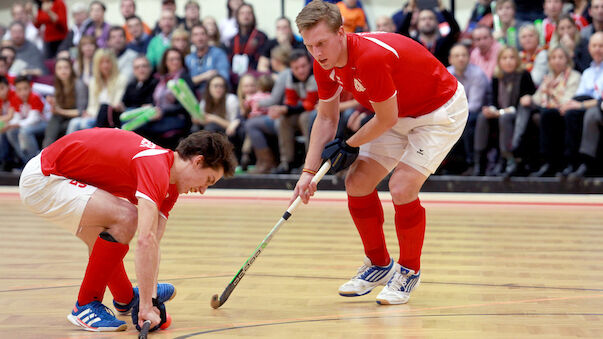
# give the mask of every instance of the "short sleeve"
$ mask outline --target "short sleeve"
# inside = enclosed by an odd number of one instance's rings
[[[175,204],[179,196],[178,190],[176,185],[169,185],[169,187],[168,192],[165,199],[161,205],[160,206],[159,210],[163,217],[167,218],[169,217],[169,213]]]
[[[44,108],[44,105],[42,101],[38,95],[32,93],[30,96],[29,101],[29,102],[31,109],[36,110],[42,112]]]
[[[314,74],[318,88],[318,93],[319,99],[324,101],[328,101],[332,100],[335,96],[339,95],[341,89],[339,84],[335,81],[329,77],[329,73],[335,70],[324,70],[315,59],[313,65]]]
[[[168,160],[166,155],[142,156],[133,160],[133,167],[137,176],[137,181],[136,196],[139,198],[143,198],[152,201],[160,208],[167,196],[169,185],[169,167]]]
[[[367,58],[358,66],[359,72],[359,77],[360,84],[355,84],[355,86],[362,86],[367,91],[368,99],[372,102],[382,102],[392,97],[396,92],[396,86],[391,75],[391,68],[387,61],[387,59],[382,61],[366,60],[375,58]]]

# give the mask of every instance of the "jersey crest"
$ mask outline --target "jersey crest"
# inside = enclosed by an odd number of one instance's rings
[[[140,147],[143,147],[151,149],[155,149],[157,147],[154,143],[150,141],[145,138],[143,138],[140,144]]]

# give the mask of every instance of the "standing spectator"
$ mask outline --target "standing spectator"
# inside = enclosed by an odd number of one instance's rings
[[[144,24],[140,17],[134,15],[126,18],[126,25],[128,28],[127,32],[129,32],[132,38],[126,47],[140,54],[146,54],[148,46],[152,38],[149,34],[145,32],[144,28]]]
[[[298,41],[294,35],[292,29],[290,20],[285,17],[279,17],[276,22],[276,37],[267,41],[264,45],[263,50],[258,62],[257,70],[260,72],[270,72],[270,53],[275,46],[285,46],[291,49],[304,49],[305,47],[302,42]]]
[[[221,42],[227,47],[231,47],[230,43],[232,39],[238,32],[237,18],[236,14],[239,7],[243,4],[243,0],[226,0],[227,13],[228,13],[227,17],[222,20],[219,25],[219,30],[221,37]]]
[[[172,34],[170,46],[175,48],[179,50],[185,56],[189,54],[191,50],[190,37],[189,31],[188,31],[181,27],[177,27]]]
[[[366,18],[364,12],[361,8],[357,6],[357,0],[343,0],[336,3],[336,4],[339,9],[343,19],[343,25],[345,32],[350,33],[360,32],[364,32],[368,31],[368,27]]]
[[[584,71],[574,98],[562,105],[560,111],[564,118],[565,122],[565,155],[568,162],[567,166],[559,175],[567,176],[573,173],[572,177],[582,177],[592,168],[592,157],[596,154],[597,146],[593,137],[598,137],[597,133],[591,134],[597,126],[597,114],[601,114],[599,104],[601,99],[603,84],[603,32],[595,32],[589,42],[589,51],[593,60],[590,67]],[[591,158],[584,158],[585,154]]]
[[[596,32],[603,31],[603,0],[592,0],[588,13],[589,13],[592,19],[592,23],[583,29],[581,31],[581,35],[583,40],[589,41],[591,36]]]
[[[167,11],[173,13],[174,17],[174,29],[177,27],[185,25],[184,24],[184,18],[180,17],[176,15],[176,5],[175,0],[162,0],[161,10],[160,14]],[[160,25],[161,18],[161,16],[159,20],[156,24],[153,30],[152,34],[155,36],[161,33],[162,29]]]
[[[158,72],[160,76],[159,82],[155,88],[153,95],[153,101],[157,114],[152,120],[139,128],[136,132],[157,144],[163,147],[172,149],[176,147],[180,138],[185,137],[189,132],[192,125],[191,120],[191,116],[170,91],[167,86],[168,81],[174,79],[183,79],[192,90],[193,86],[184,63],[184,57],[179,50],[172,48],[168,48],[163,55],[159,67]]]
[[[396,31],[396,27],[394,22],[391,17],[384,15],[379,17],[378,17],[376,21],[376,31],[386,32],[391,33],[395,33]]]
[[[47,97],[52,115],[49,120],[46,129],[42,148],[46,147],[66,133],[68,125],[71,119],[82,115],[87,107],[88,97],[88,87],[84,84],[82,80],[77,78],[70,59],[62,58],[58,58],[55,67],[54,87],[55,91],[54,96]]]
[[[120,7],[120,11],[125,22],[123,26],[122,26],[125,32],[127,42],[130,43],[135,37],[130,30],[128,23],[128,18],[136,15],[136,4],[134,0],[121,0]],[[137,34],[139,35],[143,34],[150,35],[151,31],[147,24],[140,20],[141,28],[141,33]]]
[[[228,81],[229,81],[230,66],[228,62],[228,58],[225,52],[220,48],[209,45],[209,39],[206,28],[201,24],[197,24],[192,27],[191,34],[191,41],[196,50],[194,53],[187,55],[185,61],[188,68],[194,85],[203,91],[207,80],[218,74]]]
[[[77,77],[83,81],[86,86],[89,86],[91,79],[93,75],[93,60],[95,52],[97,48],[96,43],[96,39],[91,36],[83,36],[78,43],[78,47],[77,56],[74,66]]]
[[[176,26],[176,17],[173,11],[166,10],[162,12],[158,25],[160,28],[160,32],[152,38],[147,48],[147,53],[146,55],[150,62],[153,68],[157,67],[162,58],[165,51],[169,48],[172,34]]]
[[[67,19],[67,11],[63,0],[42,0],[38,10],[37,16],[33,23],[38,28],[44,26],[44,33],[43,37],[45,54],[47,59],[51,59],[55,57],[58,51],[59,46],[66,37],[68,32]]]
[[[84,35],[88,35],[93,36],[96,40],[96,45],[100,48],[104,48],[107,46],[107,42],[109,38],[109,31],[111,26],[106,22],[104,17],[106,9],[105,4],[97,0],[90,3],[89,10],[89,15],[91,20],[88,24],[84,31]]]
[[[474,29],[472,36],[474,48],[470,55],[470,62],[476,65],[482,69],[489,79],[491,80],[496,66],[498,53],[502,46],[494,40],[490,28],[483,26],[479,26]]]
[[[131,80],[133,76],[133,60],[136,58],[137,54],[135,51],[126,48],[126,43],[125,32],[121,26],[113,26],[110,30],[108,44],[107,42],[108,48],[112,49],[115,54],[117,58],[118,68],[120,71],[121,75],[127,79],[127,81]]]
[[[15,90],[16,96],[11,104],[15,113],[8,125],[7,138],[15,151],[24,164],[40,152],[40,147],[38,143],[37,138],[42,136],[47,125],[47,120],[44,114],[44,105],[40,97],[31,91],[31,84],[27,76],[20,76],[15,79]]]
[[[477,66],[469,63],[469,52],[466,46],[457,43],[450,51],[449,61],[450,65],[447,69],[464,86],[468,101],[469,115],[466,126],[461,137],[465,153],[465,160],[470,169],[474,164],[474,141],[477,117],[480,113],[482,108],[486,103],[489,85],[489,80],[483,71]]]
[[[94,126],[103,127],[114,127],[119,126],[119,121],[114,114],[120,107],[120,103],[124,93],[127,80],[120,75],[115,55],[111,49],[99,49],[94,53],[93,64],[93,77],[89,85],[88,105],[85,112],[81,116],[72,119],[69,124],[67,134],[83,129],[90,128]]]
[[[221,42],[221,38],[220,31],[217,25],[216,21],[214,17],[208,16],[203,19],[202,24],[206,29],[209,40],[209,45],[211,46],[218,47],[225,51],[226,51],[226,46]]]
[[[152,70],[148,59],[143,55],[138,55],[133,62],[134,78],[128,84],[125,90],[122,100],[122,105],[126,110],[133,109],[146,105],[152,105],[153,101],[153,94],[158,82],[157,78],[152,76]]]
[[[238,8],[236,15],[238,32],[231,40],[229,45],[228,54],[232,67],[232,71],[239,76],[250,70],[256,70],[262,49],[267,40],[267,36],[261,31],[256,28],[256,20],[253,8],[250,4],[245,3]]]
[[[32,22],[31,17],[31,4],[25,5],[21,2],[14,2],[11,8],[11,22],[17,21],[23,23],[25,30],[25,38],[32,43],[41,51],[43,50],[43,41],[39,31]],[[11,33],[9,29],[2,35],[4,40],[12,40]]]
[[[539,88],[533,96],[528,96],[521,102],[522,106],[532,107],[540,117],[539,122],[540,156],[541,155],[543,162],[539,170],[529,175],[535,177],[549,176],[554,175],[563,165],[563,161],[559,154],[563,149],[563,138],[561,137],[564,133],[563,117],[560,112],[560,108],[574,96],[580,82],[580,73],[572,69],[572,63],[570,55],[562,46],[552,47],[548,55],[550,71],[545,77]]]
[[[296,50],[291,53],[290,62],[290,75],[287,80],[285,91],[285,100],[284,105],[277,105],[269,107],[268,115],[277,122],[280,157],[280,163],[275,172],[278,174],[285,174],[290,173],[294,162],[295,140],[295,133],[298,129],[304,138],[305,144],[307,148],[310,133],[309,128],[310,117],[318,101],[318,95],[316,81],[312,72],[312,65],[309,57],[304,50]]]
[[[492,81],[492,99],[489,106],[483,107],[482,113],[477,117],[474,148],[477,168],[476,172],[483,176],[485,168],[485,155],[491,128],[499,130],[499,144],[500,158],[494,174],[510,175],[515,173],[518,167],[517,160],[513,155],[513,147],[512,143],[516,113],[519,106],[520,99],[526,95],[532,95],[536,90],[528,71],[522,69],[518,53],[515,48],[507,46],[500,50],[497,60],[498,69]],[[497,122],[492,127],[490,122]]]
[[[183,28],[189,32],[190,32],[193,26],[201,23],[200,16],[201,9],[199,3],[195,0],[188,0],[185,5],[185,12],[184,23]]]
[[[502,44],[520,49],[519,40],[519,27],[518,22],[515,18],[516,10],[515,4],[513,0],[497,0],[495,10],[500,24],[495,24],[495,29],[493,33],[493,38]]]
[[[88,17],[88,11],[87,6],[80,2],[77,2],[70,7],[73,20],[73,23],[67,34],[65,38],[60,44],[57,51],[69,51],[76,46],[78,46],[80,40],[83,34],[84,29],[89,20]]]
[[[44,64],[44,57],[41,51],[31,42],[25,39],[25,27],[23,23],[19,22],[13,22],[10,26],[11,38],[16,52],[15,61],[19,60],[22,61],[23,68],[17,68],[17,64],[13,63],[10,71],[14,74],[21,75],[38,76],[46,73],[46,68]]]
[[[445,36],[441,36],[438,25],[437,15],[433,9],[420,9],[417,26],[419,35],[411,38],[420,43],[426,48],[444,65],[448,67],[448,59],[449,51],[456,42],[458,38],[460,31],[458,24],[450,12],[443,7],[441,0],[438,0],[438,7],[440,12],[444,17],[450,28],[450,32]],[[411,37],[409,30],[411,17],[407,16],[401,27],[401,34]],[[409,6],[416,5],[416,1],[410,1]],[[411,6],[410,10],[414,10]]]
[[[522,49],[519,53],[522,67],[529,72],[535,85],[538,86],[541,82],[544,76],[548,71],[547,50],[540,46],[539,45],[539,33],[535,26],[531,24],[527,24],[522,26],[519,32],[520,45]]]

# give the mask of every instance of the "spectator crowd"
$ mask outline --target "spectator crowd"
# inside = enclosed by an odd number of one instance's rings
[[[106,5],[98,0],[66,7],[64,0],[36,0],[32,2],[15,1],[11,7],[12,22],[0,28],[0,171],[19,170],[26,162],[63,135],[94,127],[121,127],[120,114],[144,106],[155,110],[150,120],[133,131],[161,146],[173,149],[183,137],[202,129],[224,133],[234,143],[241,171],[252,173],[295,173],[301,167],[318,104],[317,86],[312,69],[314,64],[300,37],[293,32],[291,19],[283,16],[275,20],[275,37],[258,30],[254,6],[241,0],[226,0],[227,16],[223,18],[204,17],[199,3],[194,0],[158,0],[162,10],[155,24],[137,14],[136,0],[120,0],[121,18],[111,20],[105,16]],[[405,35],[428,49],[464,86],[469,100],[469,119],[463,135],[438,172],[444,174],[583,178],[601,173],[603,156],[601,139],[603,80],[603,0],[476,0],[468,21],[462,28],[441,0],[432,8],[433,1],[403,0],[399,12],[375,18],[375,27],[371,27],[361,0],[335,1],[344,19],[343,29],[348,33],[376,31]],[[352,135],[373,117],[371,107],[363,107],[345,91],[341,93],[339,137]],[[203,116],[190,115],[169,88],[169,80],[182,80],[196,96]],[[183,5],[184,17],[177,16],[178,5]]]

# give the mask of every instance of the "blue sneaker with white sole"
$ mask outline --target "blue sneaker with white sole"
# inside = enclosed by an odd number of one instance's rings
[[[71,323],[88,331],[98,332],[113,331],[122,331],[126,330],[127,326],[126,322],[117,319],[111,310],[99,301],[94,301],[84,305],[80,306],[77,301],[72,312],[66,317]]]
[[[397,264],[390,257],[390,263],[386,266],[381,266],[373,265],[371,261],[368,257],[365,257],[363,266],[358,269],[357,275],[347,282],[340,286],[339,291],[339,295],[346,297],[355,297],[364,295],[372,291],[376,287],[380,285],[385,285],[390,279],[394,273]]]
[[[158,302],[163,303],[173,299],[176,295],[176,291],[175,286],[169,283],[159,283],[157,286],[157,298]],[[121,315],[129,315],[131,312],[133,306],[138,302],[139,296],[139,291],[138,287],[133,287],[133,297],[131,301],[127,304],[122,304],[117,302],[113,299],[113,304],[116,311]]]

